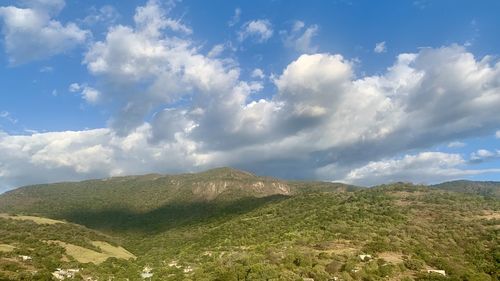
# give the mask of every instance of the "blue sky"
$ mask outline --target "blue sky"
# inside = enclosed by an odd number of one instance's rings
[[[500,90],[499,37],[495,36],[500,20],[497,15],[499,1],[191,1],[98,1],[20,0],[1,2],[0,10],[0,191],[26,184],[154,172],[167,173],[197,171],[219,166],[232,166],[265,175],[293,178],[331,180],[366,185],[395,181],[430,183],[461,178],[484,180],[500,180]]]

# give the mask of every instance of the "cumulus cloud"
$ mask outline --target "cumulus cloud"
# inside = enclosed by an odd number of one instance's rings
[[[75,131],[44,133],[37,133],[27,136],[11,136],[0,132],[0,192],[15,186],[38,183],[124,175],[141,173],[162,172],[166,169],[179,172],[189,170],[204,164],[204,155],[197,156],[194,144],[180,139],[178,143],[167,145],[151,145],[148,140],[152,128],[148,125],[143,125],[125,137],[116,136],[110,129],[99,129],[83,131]]]
[[[386,42],[384,41],[382,42],[376,43],[374,48],[374,52],[377,53],[383,53],[387,51]]]
[[[349,172],[343,180],[346,182],[364,185],[369,185],[403,181],[409,181],[417,183],[430,183],[439,182],[444,180],[457,179],[467,176],[488,173],[499,173],[500,169],[486,169],[482,170],[464,169],[463,166],[466,162],[460,154],[450,154],[438,152],[425,152],[414,155],[406,155],[401,158],[369,162],[367,165],[357,168]]]
[[[150,1],[146,6],[138,8],[134,17],[135,23],[134,27],[119,25],[111,27],[104,41],[96,42],[91,46],[85,57],[84,61],[90,73],[101,79],[102,84],[105,90],[100,92],[110,97],[119,105],[119,111],[111,122],[111,127],[121,134],[126,134],[142,124],[146,115],[150,114],[151,109],[170,104],[190,95],[197,94],[193,99],[193,108],[186,112],[195,119],[197,110],[210,104],[214,107],[226,107],[225,111],[219,108],[220,112],[231,110],[232,103],[242,99],[252,90],[243,82],[238,81],[239,69],[234,67],[230,61],[208,57],[199,53],[197,48],[189,40],[167,35],[163,30],[169,26],[164,23],[169,21],[163,9],[155,1]],[[212,102],[211,99],[225,101],[222,103]]]
[[[483,162],[500,158],[500,150],[492,151],[484,149],[480,149],[475,152],[471,153],[470,157],[470,161],[474,163],[479,163]]]
[[[21,64],[29,61],[41,59],[66,52],[84,43],[90,35],[89,31],[80,29],[76,24],[71,22],[64,24],[54,19],[66,3],[62,0],[32,0],[28,1],[21,1],[24,7],[6,6],[0,7],[0,18],[4,22],[2,30],[4,38],[5,49],[9,57],[10,64]]]
[[[253,70],[251,76],[252,78],[263,79],[265,78],[265,75],[261,68],[257,68]]]
[[[495,136],[496,138],[500,139],[500,131],[496,131]]]
[[[243,41],[248,38],[253,38],[256,42],[261,43],[265,42],[272,37],[274,31],[273,30],[272,25],[270,21],[266,19],[261,19],[257,20],[247,21],[241,28],[239,35],[239,41]]]
[[[114,114],[109,129],[16,136],[1,134],[0,155],[9,155],[0,159],[1,184],[10,186],[24,183],[66,179],[65,177],[81,178],[156,171],[171,172],[227,165],[250,170],[257,173],[292,178],[316,178],[326,180],[341,180],[370,185],[385,180],[433,181],[488,172],[492,170],[471,170],[461,155],[436,152],[410,153],[474,136],[495,134],[500,123],[500,64],[491,57],[477,58],[463,47],[455,45],[438,48],[423,48],[414,53],[399,54],[393,65],[380,75],[358,76],[353,69],[354,62],[338,54],[320,53],[300,55],[272,78],[276,91],[263,99],[255,99],[254,93],[261,91],[263,86],[260,81],[249,82],[241,78],[238,63],[224,57],[204,55],[183,30],[171,28],[169,14],[157,2],[151,1],[136,10],[133,25],[112,25],[102,41],[92,43],[84,59],[84,64],[99,86],[102,99],[112,101],[110,109],[118,109]],[[57,142],[69,138],[69,144]],[[26,180],[20,175],[30,173]]]
[[[100,99],[101,93],[97,90],[85,84],[81,85],[77,83],[73,83],[69,86],[68,90],[73,93],[79,93],[84,100],[89,104],[93,104],[97,103]]]
[[[292,48],[301,53],[313,53],[317,51],[318,47],[313,45],[312,42],[313,38],[318,34],[319,27],[317,25],[313,25],[306,27],[305,23],[301,21],[296,21],[290,31],[283,31],[279,32],[284,36],[284,42],[285,46]]]

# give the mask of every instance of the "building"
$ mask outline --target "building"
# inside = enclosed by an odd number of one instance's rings
[[[146,266],[145,268],[144,266],[143,272],[142,270],[141,277],[144,279],[151,278],[153,275],[152,270],[153,269],[148,266]]]
[[[18,256],[19,258],[20,259],[25,262],[32,261],[32,257],[30,256],[24,255],[20,255]]]
[[[428,272],[426,273],[436,273],[441,275],[446,276],[446,274],[445,270],[438,270],[430,269],[426,271]]]
[[[52,274],[52,276],[58,280],[64,280],[68,278],[74,278],[79,271],[81,270],[77,269],[69,269],[65,270],[60,268],[57,268]]]
[[[362,261],[367,261],[372,259],[372,256],[370,256],[372,255],[362,254],[358,256]]]
[[[185,273],[189,273],[193,271],[193,268],[191,266],[187,266],[187,267],[183,269],[184,274]]]

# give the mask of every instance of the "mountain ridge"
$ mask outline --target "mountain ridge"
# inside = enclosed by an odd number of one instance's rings
[[[82,209],[96,210],[101,209],[129,209],[144,212],[172,203],[189,202],[230,201],[247,197],[261,198],[276,195],[289,196],[304,192],[324,191],[341,192],[359,189],[357,187],[340,183],[289,181],[268,177],[262,177],[240,170],[224,167],[197,173],[186,173],[175,175],[150,174],[87,180],[76,182],[66,182],[47,184],[23,186],[0,195],[0,212],[35,210],[41,211],[49,209],[67,210]],[[45,211],[41,214],[49,215]]]
[[[453,181],[449,181],[433,185],[430,187],[436,188],[442,190],[478,195],[490,197],[500,198],[500,182],[496,181],[483,181],[461,180],[455,180]]]

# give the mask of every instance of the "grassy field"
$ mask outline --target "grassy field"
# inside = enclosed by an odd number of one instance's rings
[[[40,217],[34,216],[16,215],[0,214],[0,216],[1,218],[18,220],[25,220],[32,221],[38,224],[51,224],[66,223],[66,222],[58,220],[51,219]]]
[[[79,246],[67,243],[60,241],[49,241],[49,243],[53,243],[65,248],[66,254],[72,257],[76,260],[81,263],[88,263],[101,264],[109,258],[113,257],[126,259],[135,258],[135,256],[123,248],[113,246],[105,242],[99,241],[93,241],[92,244],[100,248],[103,252],[99,252]]]
[[[114,257],[124,259],[136,258],[136,256],[131,253],[124,248],[119,246],[114,246],[106,242],[100,241],[92,241],[92,244],[97,247],[101,249],[102,252],[110,257]]]
[[[15,248],[16,247],[6,244],[0,244],[0,252],[12,252]]]

